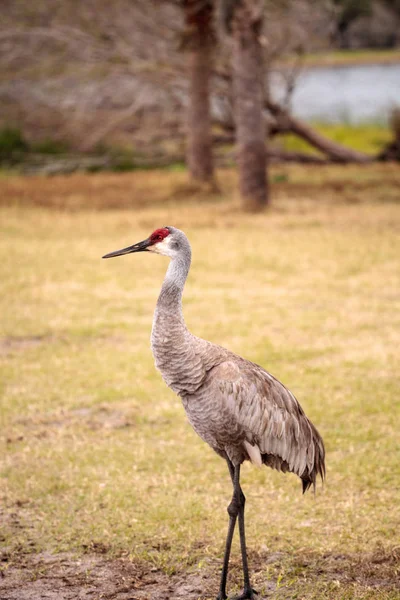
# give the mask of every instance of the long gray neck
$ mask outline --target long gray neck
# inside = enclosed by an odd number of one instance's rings
[[[205,371],[202,358],[196,352],[194,337],[188,330],[185,324],[182,312],[182,293],[189,270],[191,261],[191,255],[189,243],[187,241],[187,247],[182,248],[181,252],[173,258],[168,268],[157,303],[154,316],[151,342],[156,366],[160,371],[165,382],[178,394],[192,393],[197,389],[204,377]]]
[[[157,303],[156,312],[156,316],[159,309],[163,312],[169,312],[171,317],[177,317],[183,320],[182,311],[182,296],[184,287],[190,267],[191,261],[191,253],[189,247],[189,251],[172,259],[168,267]]]

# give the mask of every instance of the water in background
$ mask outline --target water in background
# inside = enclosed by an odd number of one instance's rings
[[[296,86],[291,101],[291,107],[294,114],[306,120],[313,121],[354,124],[369,122],[386,124],[392,107],[400,105],[400,64],[394,65],[376,65],[316,68],[308,69],[302,72],[296,81]],[[271,80],[273,95],[277,100],[281,99],[283,88],[281,75],[274,73]]]

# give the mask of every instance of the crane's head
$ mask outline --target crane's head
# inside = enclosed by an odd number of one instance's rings
[[[183,247],[184,243],[188,244],[185,234],[181,231],[172,227],[165,226],[159,229],[156,229],[147,239],[117,251],[111,252],[103,256],[102,258],[109,258],[123,255],[131,253],[147,251],[169,256],[171,258],[175,257]]]

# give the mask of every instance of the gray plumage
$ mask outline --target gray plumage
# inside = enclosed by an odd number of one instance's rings
[[[172,227],[166,227],[156,231],[146,240],[122,250],[110,253],[106,257],[141,251],[150,251],[169,256],[171,259],[156,306],[151,337],[151,343],[156,365],[167,385],[181,397],[188,418],[195,431],[222,457],[227,460],[234,487],[234,495],[228,511],[231,518],[219,595],[220,600],[226,598],[225,588],[231,541],[237,516],[239,520],[245,587],[243,598],[253,598],[254,591],[249,584],[244,536],[244,498],[239,481],[240,466],[246,459],[258,465],[263,464],[283,472],[292,472],[301,478],[304,492],[315,483],[318,475],[325,479],[324,448],[322,438],[305,414],[297,400],[287,388],[261,367],[224,348],[194,336],[186,327],[182,311],[182,294],[191,263],[191,249],[188,239],[182,231]]]
[[[179,250],[170,263],[156,307],[151,340],[155,363],[167,385],[181,397],[189,420],[198,435],[223,457],[228,457],[234,465],[252,458],[249,454],[255,448],[253,462],[257,462],[257,447],[264,464],[284,472],[290,471],[302,478],[304,490],[315,484],[317,475],[324,477],[324,449],[322,439],[291,392],[261,367],[219,346],[199,338],[190,333],[185,324],[182,312],[182,292],[191,263],[191,249],[185,234],[177,229],[169,227]]]

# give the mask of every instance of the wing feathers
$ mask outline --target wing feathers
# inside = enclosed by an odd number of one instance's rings
[[[250,460],[255,464],[264,464],[284,472],[291,471],[303,479],[303,491],[315,484],[317,475],[324,479],[325,473],[323,441],[316,429],[308,419],[295,397],[278,381],[260,367],[238,357],[237,361],[226,361],[212,370],[212,379],[218,384],[218,390],[225,402],[226,407],[243,431],[245,449]]]

